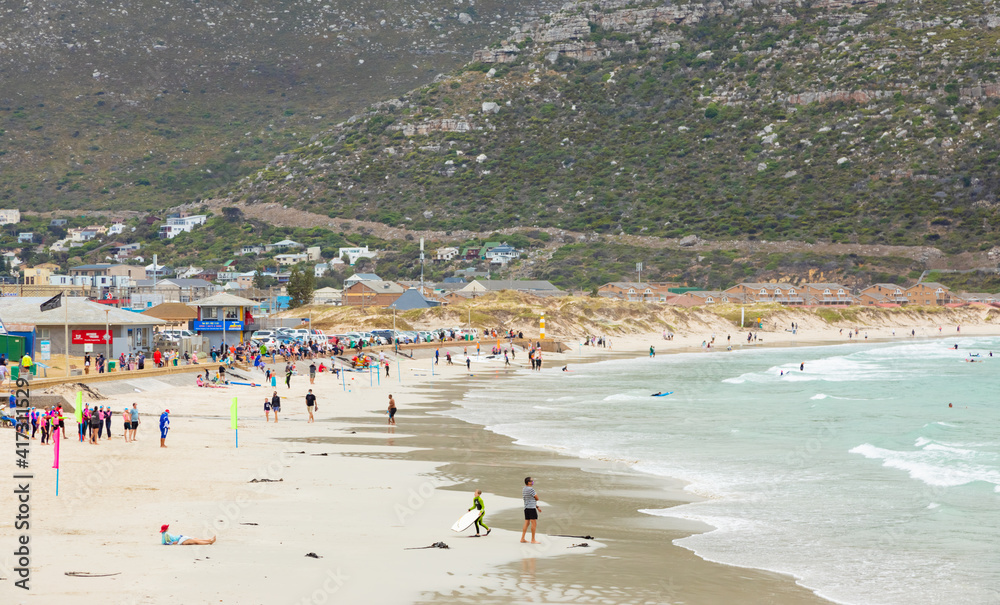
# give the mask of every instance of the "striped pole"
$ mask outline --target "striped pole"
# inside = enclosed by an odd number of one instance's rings
[[[545,320],[544,313],[542,313],[540,319],[540,340],[544,340],[545,338]]]

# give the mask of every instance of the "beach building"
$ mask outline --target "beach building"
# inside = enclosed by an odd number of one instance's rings
[[[440,306],[441,302],[436,300],[428,299],[416,289],[410,288],[397,298],[389,307],[401,311],[416,309],[422,309]]]
[[[69,268],[69,276],[87,276],[91,277],[106,276],[118,276],[127,277],[133,281],[145,279],[146,275],[143,267],[134,265],[117,264],[107,263],[100,263],[96,264],[81,265]]]
[[[728,294],[739,294],[744,296],[747,303],[777,303],[785,305],[804,305],[806,301],[800,288],[788,283],[762,283],[744,282],[731,287],[724,291]]]
[[[156,318],[164,321],[166,325],[162,328],[171,329],[187,329],[190,321],[197,319],[197,309],[186,304],[175,302],[166,302],[142,311],[143,315]]]
[[[342,290],[330,287],[327,287],[318,289],[313,292],[313,304],[340,305],[342,300]]]
[[[695,290],[676,295],[670,295],[665,302],[670,305],[682,306],[688,308],[692,307],[731,303],[736,304],[742,304],[746,301],[744,295],[738,294],[731,294],[723,291]]]
[[[44,263],[31,267],[25,267],[21,270],[22,280],[22,284],[27,285],[50,285],[50,279],[53,274],[59,270],[59,266],[53,263]]]
[[[149,307],[161,304],[165,302],[172,302],[189,303],[196,300],[208,297],[216,291],[216,286],[206,280],[195,278],[170,278],[161,280],[141,280],[136,282],[133,295],[133,300],[142,299],[151,304],[145,304],[144,307]]]
[[[351,286],[344,288],[342,295],[342,304],[346,306],[387,307],[397,300],[405,291],[404,287],[394,282],[379,280],[366,280],[354,282]]]
[[[34,359],[45,359],[38,355],[42,349],[41,343],[46,341],[52,354],[65,354],[67,345],[64,336],[64,322],[68,319],[70,340],[69,347],[70,355],[82,357],[88,349],[95,354],[106,353],[105,349],[110,345],[110,354],[115,357],[123,352],[149,351],[154,328],[165,324],[162,320],[96,303],[81,297],[64,297],[60,308],[42,312],[39,307],[50,297],[0,297],[0,317],[4,322],[31,326],[28,349],[32,351]]]
[[[503,280],[475,279],[458,291],[478,294],[497,291],[510,290],[524,292],[539,296],[564,296],[569,294],[545,280]]]
[[[925,305],[945,305],[953,302],[950,290],[948,287],[936,282],[920,282],[906,289],[905,294],[910,304]]]
[[[651,302],[659,299],[650,284],[643,282],[626,282],[610,282],[598,287],[597,293],[599,297],[630,301]]]
[[[365,273],[357,274],[357,273],[345,279],[344,284],[344,289],[346,290],[356,283],[363,281],[382,281],[380,277],[372,273]]]
[[[860,290],[857,298],[858,304],[865,306],[890,305],[904,305],[909,301],[904,292],[904,288],[892,283],[877,283]]]
[[[806,283],[800,287],[807,301],[807,304],[825,306],[847,306],[855,304],[855,298],[851,293],[849,289],[842,285],[833,283]]]
[[[209,346],[216,346],[224,343],[232,345],[244,341],[251,333],[259,328],[254,316],[254,308],[259,307],[259,303],[228,293],[218,293],[190,304],[197,309],[197,318],[191,322],[191,329],[206,338]]]

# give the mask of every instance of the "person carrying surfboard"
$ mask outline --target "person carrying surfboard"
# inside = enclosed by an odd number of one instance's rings
[[[482,490],[476,490],[474,495],[473,506],[467,510],[471,511],[474,509],[482,511],[481,513],[474,522],[476,530],[476,536],[480,537],[480,526],[486,530],[486,535],[490,535],[491,529],[484,523],[485,511],[485,507],[482,498],[481,499]]]

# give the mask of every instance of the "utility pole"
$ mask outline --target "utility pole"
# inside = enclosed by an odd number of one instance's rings
[[[424,238],[420,238],[420,260],[421,266],[420,289],[421,293],[423,293],[424,287]]]

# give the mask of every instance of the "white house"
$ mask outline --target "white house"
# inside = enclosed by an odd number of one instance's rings
[[[88,227],[86,228],[72,228],[68,230],[69,239],[73,242],[84,242],[89,241],[98,236],[98,232]]]
[[[31,243],[34,238],[34,232],[19,232],[18,235],[18,243]]]
[[[349,265],[353,266],[359,258],[376,258],[376,253],[369,251],[368,246],[362,247],[341,247],[338,251],[338,258],[347,257]]]
[[[301,262],[305,262],[309,260],[308,255],[304,253],[291,253],[287,254],[279,254],[274,257],[275,261],[280,265],[285,266],[290,266]]]
[[[458,256],[459,252],[458,248],[452,247],[444,247],[436,250],[435,261],[450,261]]]
[[[346,290],[356,283],[364,281],[382,281],[380,277],[375,274],[355,274],[345,279],[343,290]]]
[[[256,255],[264,252],[266,247],[259,245],[245,245],[241,247],[239,254],[242,255]]]
[[[314,268],[314,276],[318,278],[318,277],[322,277],[328,272],[330,268],[327,263],[317,263]]]
[[[0,225],[20,223],[20,211],[17,209],[0,209]]]
[[[519,258],[520,254],[521,253],[514,248],[506,244],[503,244],[492,248],[485,253],[485,258],[493,264],[505,264],[510,261]]]
[[[191,232],[195,226],[204,224],[207,220],[207,215],[192,215],[185,217],[176,217],[168,218],[166,224],[160,226],[159,231],[159,237],[162,238],[172,239],[183,232]]]
[[[311,262],[319,262],[321,259],[321,250],[320,246],[313,246],[306,248],[307,259]]]
[[[123,233],[125,229],[125,225],[123,221],[116,221],[108,228],[108,235],[115,235]]]
[[[285,239],[277,242],[265,245],[265,251],[282,250],[292,248],[296,249],[298,248],[302,248],[303,244],[293,241],[294,240]]]

